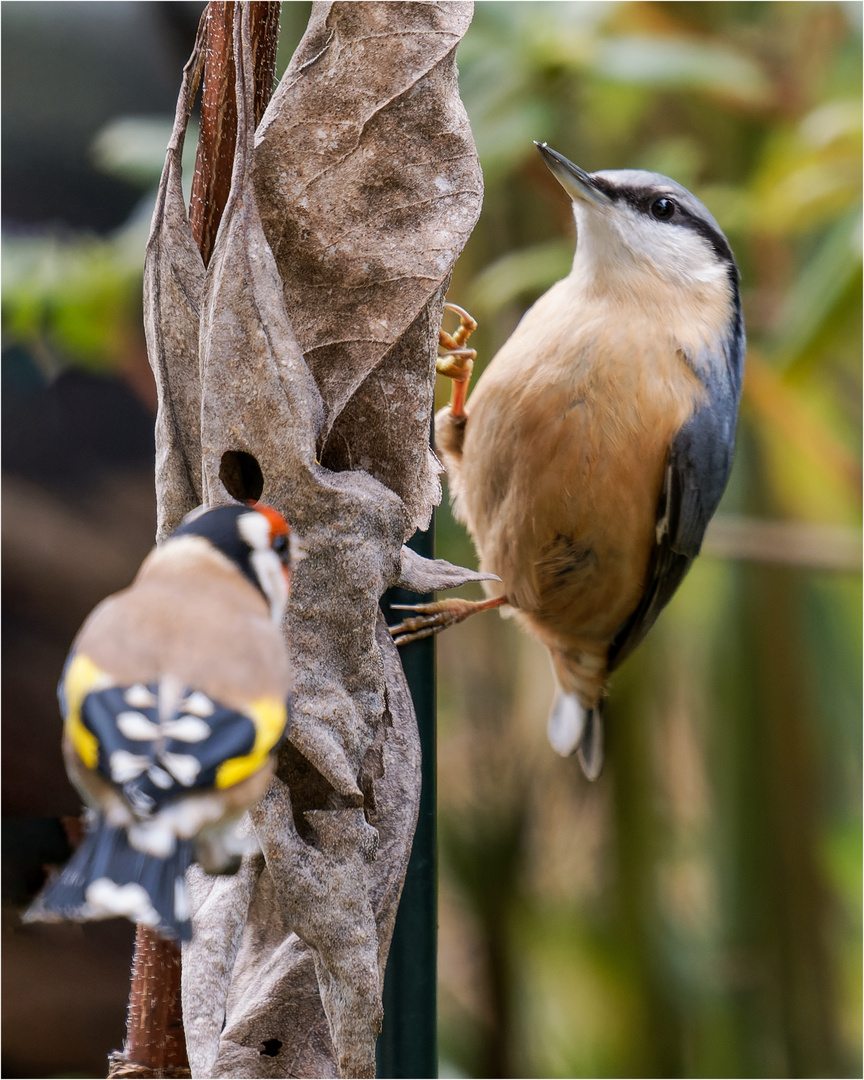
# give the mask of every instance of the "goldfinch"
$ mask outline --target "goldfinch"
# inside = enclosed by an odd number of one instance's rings
[[[86,837],[61,874],[50,882],[27,915],[31,919],[99,919],[121,915],[156,929],[163,936],[188,941],[191,929],[184,875],[193,860],[210,873],[236,873],[245,846],[235,829],[243,812],[264,794],[274,771],[274,752],[286,730],[292,680],[288,653],[280,628],[289,595],[292,540],[288,524],[278,512],[260,503],[197,509],[185,517],[174,533],[148,555],[130,587],[106,599],[88,616],[73,645],[58,690],[64,720],[63,753],[69,776],[88,806]]]

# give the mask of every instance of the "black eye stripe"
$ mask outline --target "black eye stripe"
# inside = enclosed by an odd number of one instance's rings
[[[711,246],[718,258],[734,267],[735,263],[730,247],[724,236],[703,219],[696,217],[669,191],[657,188],[651,190],[626,186],[615,186],[603,177],[593,177],[596,186],[616,202],[626,202],[635,210],[654,219],[650,209],[651,205],[659,199],[665,198],[675,203],[676,211],[665,223],[673,227],[689,229],[704,238]]]
[[[709,243],[719,259],[735,266],[734,258],[730,247],[726,239],[706,222],[694,217],[683,210],[670,224],[674,226],[680,225],[698,234]]]

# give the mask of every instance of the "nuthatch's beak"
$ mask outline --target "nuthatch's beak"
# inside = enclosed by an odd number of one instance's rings
[[[545,143],[534,142],[549,169],[571,198],[596,207],[604,207],[610,205],[612,199],[596,186],[591,176]]]

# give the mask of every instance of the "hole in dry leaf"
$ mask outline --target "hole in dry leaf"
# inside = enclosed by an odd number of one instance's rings
[[[259,464],[254,456],[244,451],[226,451],[221,458],[219,477],[228,493],[239,501],[258,501],[263,493],[264,477]]]
[[[272,1038],[263,1041],[262,1048],[259,1052],[261,1056],[267,1056],[276,1057],[282,1046],[282,1042],[276,1038]]]

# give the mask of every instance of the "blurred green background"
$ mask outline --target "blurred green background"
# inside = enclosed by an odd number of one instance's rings
[[[482,217],[455,272],[449,297],[477,317],[478,370],[496,352],[531,301],[568,270],[574,241],[568,202],[531,144],[543,139],[586,169],[642,167],[670,174],[705,201],[726,232],[739,261],[749,346],[735,470],[705,552],[646,641],[612,681],[606,770],[594,786],[548,749],[544,732],[553,683],[544,650],[494,613],[448,631],[439,641],[440,1030],[443,1077],[844,1077],[862,1074],[861,805],[861,5],[857,3],[500,3],[484,0],[459,51],[460,84],[484,169],[486,192]],[[156,117],[105,115],[87,149],[93,166],[127,186],[126,224],[97,223],[89,230],[9,225],[4,174],[3,314],[5,387],[49,387],[72,370],[121,380],[147,409],[154,405],[140,339],[140,276],[150,197],[170,121],[169,108]],[[472,544],[443,505],[438,515],[438,555],[471,565]],[[4,119],[7,123],[9,9],[182,8],[197,13],[202,5],[5,4],[4,12]],[[304,26],[308,4],[283,4],[282,67]]]
[[[462,91],[483,165],[486,190],[482,218],[458,266],[449,295],[478,318],[479,365],[494,354],[530,302],[569,269],[574,239],[568,203],[531,144],[543,139],[586,169],[636,167],[667,173],[695,192],[721,221],[739,261],[749,346],[736,464],[716,532],[664,616],[611,683],[607,769],[594,786],[547,748],[544,729],[553,683],[544,651],[500,617],[478,617],[440,639],[441,1048],[451,1076],[811,1077],[861,1075],[861,206],[861,6],[829,3],[480,3],[458,56]],[[471,558],[470,542],[444,509],[438,516],[439,555],[459,561]]]

